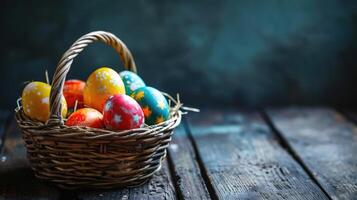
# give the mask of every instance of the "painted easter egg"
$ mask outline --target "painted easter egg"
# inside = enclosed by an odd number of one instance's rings
[[[84,103],[83,102],[83,91],[85,86],[85,82],[80,80],[68,80],[64,82],[63,94],[66,100],[68,109],[69,108],[74,108],[75,104],[76,100],[77,102],[77,108],[82,108]]]
[[[94,108],[101,112],[103,111],[103,107],[106,100],[111,96],[117,94],[125,94],[125,88],[123,83],[118,73],[112,69],[106,67],[102,67],[94,71],[89,77],[86,82],[83,94],[84,99],[84,103],[86,106]]]
[[[122,71],[121,73],[120,71],[120,76],[122,79],[125,86],[125,90],[127,95],[131,95],[132,92],[139,88],[146,86],[146,85],[142,79],[135,73],[130,71]]]
[[[144,115],[142,110],[139,104],[132,98],[129,96],[120,94],[116,95],[110,97],[106,102],[104,108],[103,115],[103,119],[105,127],[111,130],[124,130],[137,128],[141,127],[144,123]]]
[[[69,126],[83,126],[95,128],[102,128],[104,127],[103,120],[103,114],[98,111],[94,109],[90,108],[82,108],[72,113],[68,118],[66,122],[66,125]]]
[[[50,113],[49,98],[51,89],[51,85],[41,82],[39,82],[35,81],[28,84],[26,86],[23,91],[22,96],[22,102],[23,110],[26,115],[32,119],[40,121],[45,122],[48,120]],[[61,101],[62,105],[62,116],[65,117],[67,113],[67,106],[66,101],[64,97],[63,96]]]
[[[145,123],[149,125],[159,124],[160,123],[169,119],[170,116],[168,103],[166,99],[162,94],[161,92],[154,88],[150,87],[141,87],[133,92],[131,96],[139,103],[144,113],[145,117]]]

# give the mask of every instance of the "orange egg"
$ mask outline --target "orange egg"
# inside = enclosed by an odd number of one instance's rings
[[[45,122],[48,120],[50,113],[49,99],[51,88],[51,86],[45,83],[36,81],[28,84],[24,89],[22,95],[22,104],[23,110],[26,115],[32,119],[40,121]],[[62,116],[65,117],[67,113],[67,105],[64,97],[62,97]]]
[[[111,69],[106,67],[102,67],[94,71],[89,77],[86,82],[86,86],[85,86],[83,94],[84,99],[84,103],[86,106],[94,108],[101,112],[102,112],[106,100],[111,96],[117,94],[125,94],[125,88],[124,84],[122,80],[117,72]]]
[[[83,126],[95,128],[102,128],[104,127],[103,120],[103,115],[98,111],[94,109],[90,108],[83,108],[81,109],[80,109],[71,114],[67,120],[66,123],[67,126]]]
[[[68,108],[74,108],[75,104],[76,100],[77,102],[77,108],[82,108],[83,106],[83,91],[85,86],[85,82],[80,80],[67,80],[64,85],[63,92],[63,94],[66,100]]]

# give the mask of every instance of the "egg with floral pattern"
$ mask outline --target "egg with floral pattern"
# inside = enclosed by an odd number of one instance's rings
[[[140,106],[134,99],[129,96],[121,94],[117,94],[119,95],[114,95],[109,98],[106,102],[104,108],[103,114],[103,118],[104,124],[107,129],[114,130],[125,130],[137,128],[141,127],[144,123],[144,114]]]
[[[104,126],[103,121],[103,117],[102,113],[92,108],[84,108],[77,110],[70,115],[67,120],[66,123],[67,126],[82,126],[96,128],[103,128]]]
[[[168,103],[166,99],[162,94],[161,92],[154,88],[150,87],[141,87],[133,92],[131,96],[132,97],[139,103],[144,113],[145,119],[145,123],[149,125],[159,124],[160,123],[165,121],[169,119],[170,116],[169,111],[169,107]]]
[[[127,95],[131,95],[132,92],[139,88],[146,86],[146,85],[142,79],[135,73],[130,71],[123,71],[119,74],[122,79],[125,86],[125,90]]]
[[[22,107],[25,114],[29,117],[34,120],[39,120],[37,121],[45,122],[49,119],[50,111],[49,99],[50,95],[51,87],[50,85],[42,82],[35,81],[26,85],[23,91],[22,96]],[[62,116],[65,117],[67,113],[67,106],[65,98],[62,96],[61,102],[62,106]]]
[[[118,73],[112,69],[106,67],[102,67],[94,71],[88,78],[85,85],[83,94],[84,102],[86,106],[94,108],[101,112],[102,112],[106,100],[111,96],[117,94],[125,94],[125,87],[123,82]]]

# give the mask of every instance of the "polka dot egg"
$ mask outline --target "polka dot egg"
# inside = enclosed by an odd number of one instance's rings
[[[165,121],[169,119],[170,116],[168,103],[166,99],[162,94],[161,92],[154,88],[150,87],[141,87],[133,92],[131,96],[139,103],[144,113],[145,117],[145,123],[149,125],[159,124],[160,123]]]
[[[127,95],[131,95],[133,91],[134,91],[139,88],[146,86],[144,82],[137,74],[130,71],[124,71],[120,72],[120,77],[121,77],[123,81],[125,86],[125,90]]]
[[[135,100],[129,96],[120,94],[116,95],[110,97],[106,102],[105,107],[103,113],[103,119],[105,127],[111,130],[124,130],[137,128],[141,127],[144,123],[144,115],[139,104]]]
[[[102,67],[94,71],[89,77],[86,82],[83,94],[84,102],[86,106],[94,108],[101,112],[102,112],[106,100],[111,96],[117,94],[125,94],[125,88],[123,83],[118,73],[112,69],[106,67]]]
[[[34,120],[45,122],[48,120],[50,112],[49,99],[51,88],[51,86],[45,83],[41,82],[36,82],[36,81],[28,84],[24,89],[22,95],[22,105],[24,113],[29,117]],[[67,113],[67,106],[66,101],[64,97],[62,97],[62,116],[65,117]]]

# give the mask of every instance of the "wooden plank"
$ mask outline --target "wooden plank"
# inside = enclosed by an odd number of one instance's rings
[[[78,199],[94,200],[99,199],[105,200],[108,199],[139,199],[157,200],[164,199],[176,199],[176,193],[168,167],[167,161],[165,161],[162,166],[162,169],[154,175],[152,179],[149,180],[149,182],[137,187],[129,188],[117,189],[89,191],[82,191],[78,193]]]
[[[210,199],[210,196],[206,187],[205,182],[201,174],[199,165],[197,162],[195,152],[187,133],[183,126],[184,120],[181,125],[177,127],[173,136],[173,140],[169,148],[169,160],[172,165],[174,175],[174,179],[178,187],[179,193],[181,199]]]
[[[59,199],[59,190],[46,184],[35,178],[29,166],[29,164],[26,158],[26,154],[24,144],[18,127],[14,118],[11,123],[11,124],[5,132],[6,136],[5,141],[0,157],[0,200],[9,199]]]
[[[270,130],[258,113],[254,113],[220,112],[202,112],[189,121],[190,129],[201,160],[204,168],[217,196],[221,199],[329,199],[310,178],[303,169],[281,146],[274,135]]]
[[[267,112],[273,124],[287,142],[291,148],[311,172],[314,177],[326,192],[330,195],[332,199],[357,199],[357,127],[343,117],[343,116],[332,110],[327,108],[290,108],[288,109],[271,109]]]

